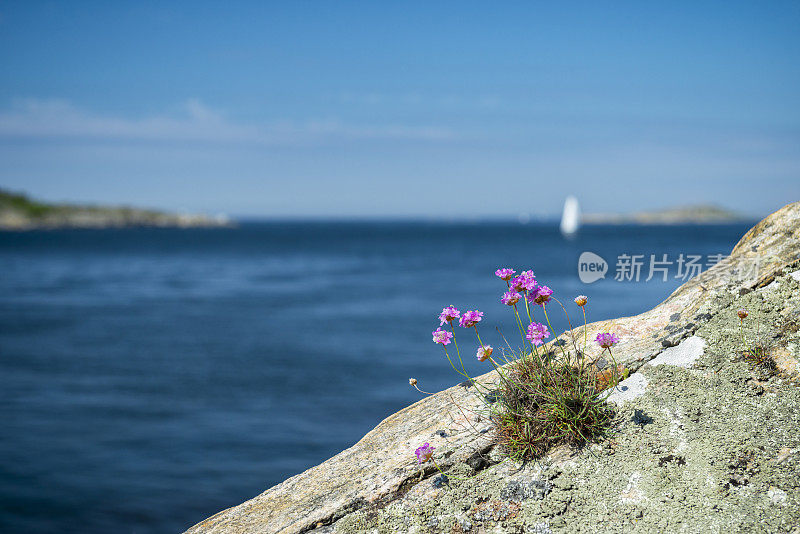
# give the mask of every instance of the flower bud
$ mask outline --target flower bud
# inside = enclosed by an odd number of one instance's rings
[[[744,319],[749,315],[747,314],[749,314],[747,310],[743,308],[740,308],[737,312],[738,317],[743,320]]]
[[[582,307],[583,306],[587,304],[588,298],[584,295],[578,295],[574,300],[574,301],[577,305]]]

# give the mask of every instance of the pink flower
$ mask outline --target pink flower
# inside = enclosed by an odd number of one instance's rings
[[[516,292],[509,291],[505,292],[501,300],[505,304],[511,306],[517,303],[520,299],[522,297],[520,293]]]
[[[444,308],[439,316],[440,326],[444,324],[460,317],[460,313],[458,309],[457,309],[451,305],[451,306]]]
[[[432,332],[433,340],[435,343],[439,343],[443,345],[446,345],[450,343],[453,335],[450,331],[442,330],[440,326],[437,330]]]
[[[415,453],[419,464],[423,463],[431,459],[435,448],[426,442],[415,450]]]
[[[475,310],[473,311],[466,311],[461,318],[459,323],[462,327],[466,328],[470,328],[474,326],[482,320],[483,312]]]
[[[528,291],[533,290],[536,286],[536,280],[532,270],[528,270],[521,273],[521,274],[511,280],[509,283],[512,290],[517,291],[525,290]]]
[[[539,346],[542,344],[542,340],[550,337],[550,333],[545,325],[540,323],[531,323],[527,328],[527,334],[526,336],[534,345]]]
[[[481,362],[483,362],[491,356],[493,349],[491,345],[488,345],[481,347],[477,350],[477,355],[476,353],[477,359]]]
[[[595,340],[602,348],[609,348],[614,345],[618,343],[620,339],[616,334],[608,333],[598,333]]]
[[[512,269],[508,268],[502,268],[495,271],[495,275],[502,279],[502,280],[506,281],[510,280],[513,275],[517,272]]]
[[[528,300],[533,301],[535,304],[543,306],[545,304],[550,300],[553,290],[546,286],[537,286],[534,291],[532,291],[527,295]]]

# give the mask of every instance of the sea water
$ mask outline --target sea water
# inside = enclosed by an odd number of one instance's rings
[[[501,332],[514,344],[520,341],[510,310],[499,301],[506,285],[492,274],[498,267],[528,268],[562,300],[576,323],[583,319],[572,300],[577,294],[587,294],[589,321],[638,314],[658,304],[683,282],[677,263],[680,256],[700,256],[705,265],[728,253],[750,224],[702,226],[585,226],[573,240],[564,240],[555,223],[524,225],[500,222],[319,222],[248,223],[232,229],[145,229],[63,230],[0,233],[0,532],[178,532],[224,508],[233,506],[351,446],[385,417],[422,397],[407,382],[415,376],[423,390],[438,391],[460,381],[431,337],[443,306],[483,310],[483,342],[502,346]],[[606,277],[587,285],[578,277],[578,257],[589,250],[608,262]],[[468,331],[459,338],[471,373],[489,371],[473,357],[477,344]],[[620,256],[642,256],[639,280],[617,275]],[[672,264],[648,278],[651,255],[662,261],[664,253]],[[555,303],[549,313],[557,331],[567,325]]]

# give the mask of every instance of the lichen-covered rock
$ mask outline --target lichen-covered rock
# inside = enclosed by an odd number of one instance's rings
[[[614,352],[618,361],[635,373],[616,387],[611,397],[618,410],[612,439],[577,450],[558,448],[539,461],[517,466],[492,447],[493,438],[484,403],[471,388],[456,386],[422,400],[387,418],[353,447],[235,507],[217,514],[188,530],[192,533],[237,533],[550,532],[794,532],[800,521],[800,387],[796,381],[800,350],[800,203],[794,203],[765,218],[745,235],[728,258],[682,286],[656,308],[638,316],[593,323],[588,328],[590,337],[603,330],[617,332],[622,339]],[[741,306],[750,310],[744,333],[748,340],[769,345],[779,367],[775,370],[758,369],[743,360],[739,321],[735,311]],[[436,462],[448,474],[445,481],[431,465],[420,469],[411,451],[426,441],[436,447]],[[479,378],[488,384],[495,380],[492,372]]]

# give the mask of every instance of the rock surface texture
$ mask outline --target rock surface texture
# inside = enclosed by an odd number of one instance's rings
[[[633,373],[610,396],[617,410],[612,438],[580,449],[558,448],[539,461],[516,465],[493,445],[493,433],[485,405],[472,388],[457,386],[426,398],[387,418],[356,444],[332,458],[190,528],[189,533],[358,533],[431,532],[464,533],[631,532],[800,532],[800,367],[800,203],[791,204],[766,218],[748,232],[725,260],[682,286],[657,307],[641,315],[589,324],[589,337],[608,330],[622,337],[614,356]],[[737,308],[751,311],[745,323],[746,336],[770,347],[779,369],[760,369],[743,360]],[[436,447],[435,460],[450,477],[446,483],[429,463],[419,468],[412,451],[426,441]],[[489,384],[495,379],[492,372],[478,379]],[[599,348],[592,347],[589,357],[599,357]]]

